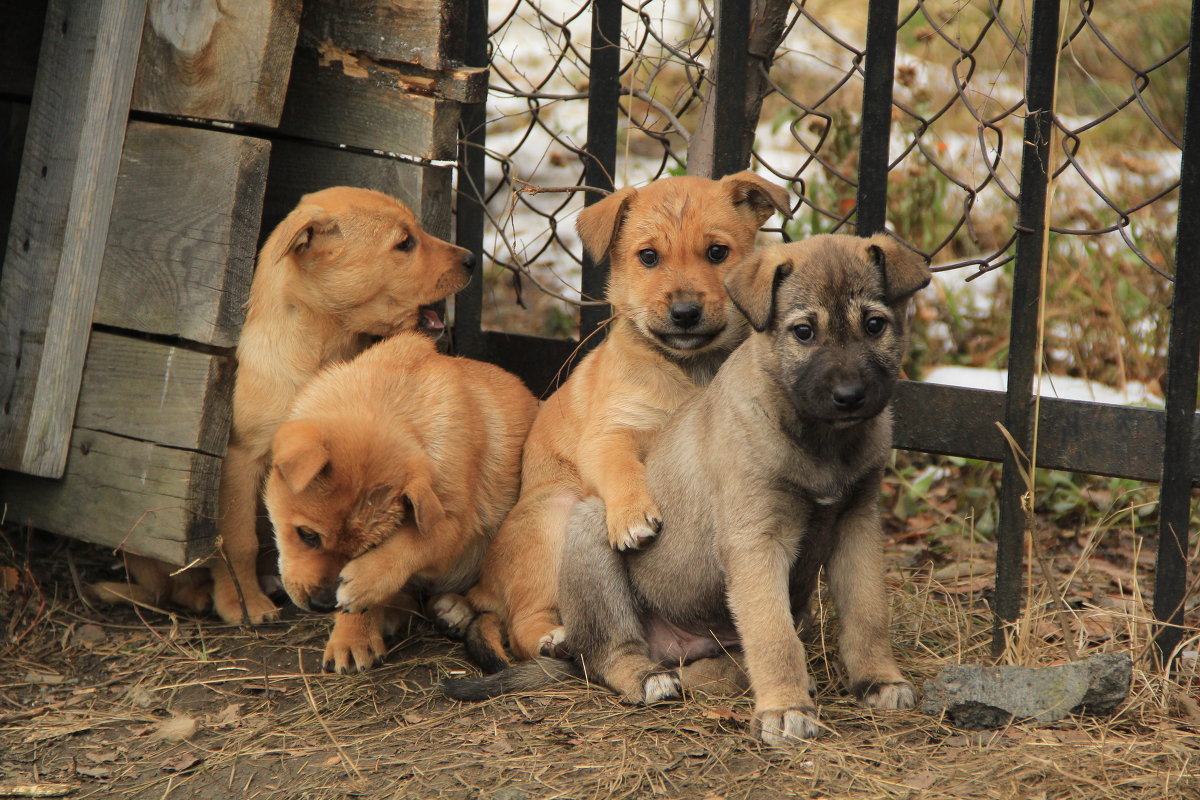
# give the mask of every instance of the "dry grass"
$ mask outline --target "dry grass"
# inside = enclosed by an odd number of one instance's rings
[[[327,621],[303,615],[251,632],[203,621],[128,610],[90,610],[77,599],[65,561],[70,546],[85,575],[103,567],[104,555],[54,540],[35,540],[32,553],[9,551],[20,582],[1,599],[7,632],[0,684],[0,789],[18,784],[63,784],[74,797],[185,798],[599,797],[1064,798],[1200,797],[1200,713],[1196,659],[1185,660],[1175,680],[1164,679],[1144,657],[1136,663],[1132,696],[1111,719],[1072,719],[1048,729],[1016,725],[992,734],[965,733],[936,718],[914,713],[875,713],[859,708],[838,691],[830,644],[837,623],[831,619],[808,635],[822,714],[832,734],[786,753],[762,747],[749,735],[750,700],[693,696],[681,704],[628,709],[603,690],[575,685],[473,705],[449,703],[433,686],[453,671],[469,669],[459,647],[418,626],[395,646],[384,666],[361,676],[330,676],[317,672]],[[915,566],[916,539],[904,531],[892,539],[896,648],[905,671],[921,683],[946,664],[988,661],[988,626],[979,575]],[[1080,651],[1126,649],[1143,656],[1149,615],[1137,590],[1106,625],[1088,627],[1074,614]],[[1025,663],[1050,663],[1065,656],[1043,585],[1032,594],[1011,655]],[[973,564],[981,546],[962,541],[959,563]],[[1196,649],[1195,609],[1190,611],[1187,649]],[[1095,579],[1083,568],[1064,587]]]

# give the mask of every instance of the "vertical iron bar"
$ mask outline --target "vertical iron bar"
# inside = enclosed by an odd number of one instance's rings
[[[1189,455],[1192,445],[1193,418],[1196,410],[1197,370],[1200,359],[1200,227],[1194,223],[1200,210],[1200,87],[1200,50],[1197,46],[1200,23],[1200,0],[1194,0],[1192,6],[1187,93],[1178,213],[1175,270],[1167,371],[1165,435],[1161,481],[1154,600],[1154,615],[1161,623],[1154,639],[1164,666],[1180,641],[1187,576],[1188,531],[1193,480]]]
[[[476,273],[466,287],[455,296],[454,347],[456,353],[480,359],[488,358],[485,349],[486,340],[481,329],[485,261],[483,252],[485,211],[482,201],[485,184],[486,100],[473,104],[465,104],[461,110],[458,164],[455,230],[455,242],[475,254]],[[464,60],[467,66],[488,66],[488,0],[468,0]]]
[[[750,29],[750,3],[745,0],[717,0],[715,10],[714,88],[708,98],[714,105],[712,174],[707,177],[715,179],[748,168],[750,153],[745,150],[743,131],[745,125],[746,89],[746,75]]]
[[[584,171],[584,185],[612,192],[614,188],[619,97],[621,0],[593,0],[589,80],[588,114],[586,151],[588,155]],[[607,278],[607,266],[595,264],[585,252],[583,260],[582,291],[584,299],[600,299],[604,297]],[[580,315],[580,337],[585,351],[599,343],[601,337],[592,335],[611,312],[607,306],[582,307]],[[586,192],[585,206],[602,199],[603,195]]]
[[[1047,239],[1047,197],[1050,173],[1050,155],[1059,43],[1059,0],[1034,0],[1026,72],[1026,105],[1011,319],[1005,427],[1028,455],[1032,444],[1033,418],[1033,381],[1037,363],[1038,307],[1042,286],[1041,266]],[[1005,625],[1016,620],[1020,612],[1022,589],[1022,553],[1026,526],[1022,498],[1026,491],[1015,454],[1006,447],[999,500],[1000,514],[997,541],[997,569],[992,650],[997,656],[1005,649]]]
[[[860,156],[855,220],[857,234],[866,236],[885,230],[886,216],[890,132],[894,79],[894,71],[899,0],[870,0],[868,11],[861,121]]]

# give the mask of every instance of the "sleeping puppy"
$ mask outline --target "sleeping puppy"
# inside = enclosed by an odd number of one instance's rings
[[[298,607],[321,612],[338,611],[324,658],[325,666],[340,672],[367,669],[385,655],[384,641],[416,607],[414,593],[433,597],[432,609],[442,625],[453,630],[471,616],[458,594],[474,584],[486,545],[518,497],[521,451],[538,403],[518,378],[493,365],[438,353],[432,340],[418,333],[402,333],[378,343],[348,363],[328,367],[298,397],[290,417],[275,433],[265,499],[275,534],[283,585]]]
[[[664,529],[648,549],[622,554],[607,547],[604,508],[593,499],[578,506],[567,529],[559,597],[569,648],[589,680],[605,683],[632,704],[679,697],[691,670],[723,656],[725,648],[741,646],[756,702],[755,717],[763,741],[778,745],[817,735],[820,730],[796,623],[824,567],[841,624],[840,651],[848,687],[867,707],[908,709],[915,702],[912,686],[901,676],[891,652],[878,503],[880,477],[891,446],[890,397],[906,347],[906,300],[931,279],[923,261],[888,238],[828,235],[768,248],[729,274],[730,295],[756,332],[727,360],[709,387],[679,411],[657,438],[646,460],[646,482],[663,513]],[[450,696],[476,698],[549,680],[538,663],[497,678],[446,683]],[[550,662],[549,674],[564,672]]]

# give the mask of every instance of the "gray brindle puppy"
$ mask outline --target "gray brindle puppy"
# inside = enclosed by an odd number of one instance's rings
[[[842,630],[839,649],[849,688],[867,707],[897,709],[912,708],[915,694],[896,666],[890,642],[878,498],[881,474],[890,450],[892,423],[888,405],[906,346],[906,301],[931,280],[924,261],[885,236],[822,235],[802,242],[768,247],[726,278],[729,294],[756,332],[733,353],[706,390],[678,411],[657,438],[646,460],[647,483],[663,514],[663,531],[641,551],[616,552],[608,545],[603,504],[593,499],[578,505],[568,528],[559,599],[569,650],[577,658],[570,670],[613,688],[626,702],[647,703],[680,696],[681,690],[735,665],[723,652],[740,645],[755,698],[755,717],[762,740],[776,746],[817,735],[820,730],[797,622],[824,566]],[[446,694],[470,700],[542,684],[568,671],[544,658],[484,679],[446,682]]]

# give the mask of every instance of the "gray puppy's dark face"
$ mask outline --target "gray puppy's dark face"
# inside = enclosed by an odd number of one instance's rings
[[[778,245],[762,250],[756,271],[729,280],[730,294],[757,331],[769,338],[770,375],[790,398],[800,419],[848,425],[875,417],[888,406],[906,346],[905,307],[910,296],[929,282],[929,273],[922,260],[883,235],[868,239],[841,235],[828,235],[786,245]]]

